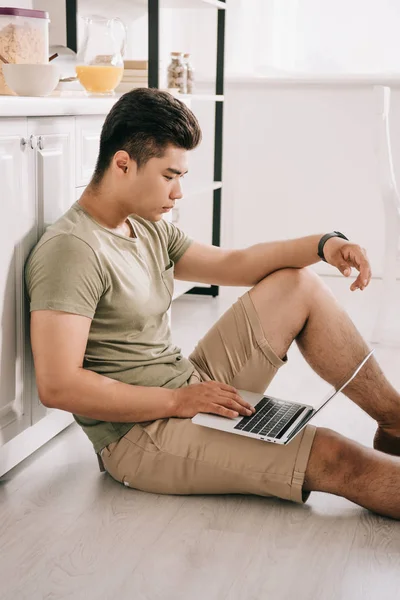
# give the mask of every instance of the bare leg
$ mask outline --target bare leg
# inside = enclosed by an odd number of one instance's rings
[[[267,338],[273,348],[281,358],[285,355],[293,340],[296,341],[303,355],[312,368],[324,379],[334,385],[342,381],[367,353],[369,348],[345,311],[340,306],[329,289],[318,276],[308,269],[282,269],[265,278],[250,291],[250,295],[259,317]],[[400,440],[396,440],[396,436],[400,436],[400,395],[387,380],[375,358],[371,357],[352,383],[345,388],[345,394],[379,423],[379,427],[375,441],[375,446],[384,451],[389,451],[384,442],[379,445],[379,431],[383,434],[390,433],[389,441],[394,441],[394,445],[400,452]]]
[[[378,514],[400,520],[400,458],[386,455],[379,451],[367,448],[331,430],[318,427],[314,441],[306,472],[305,482],[303,487],[304,491],[321,491],[343,497]]]

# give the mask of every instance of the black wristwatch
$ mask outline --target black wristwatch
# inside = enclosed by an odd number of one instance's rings
[[[338,237],[344,239],[348,241],[348,239],[343,233],[336,231],[332,232],[324,235],[320,240],[318,246],[318,255],[323,261],[327,262],[324,256],[323,250],[324,246],[328,239],[332,238],[333,237]]]

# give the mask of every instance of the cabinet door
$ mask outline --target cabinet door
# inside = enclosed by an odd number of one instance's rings
[[[54,118],[46,117],[28,119],[28,133],[34,135],[35,155],[35,169],[36,191],[38,210],[38,223],[40,235],[44,232],[47,226],[53,223],[68,210],[75,200],[75,162],[74,158],[75,142],[75,128],[74,117],[62,117]]]
[[[75,126],[74,117],[65,117],[53,118],[47,117],[28,119],[28,133],[34,135],[35,155],[35,184],[38,212],[38,228],[40,237],[47,227],[64,214],[75,201]],[[32,382],[32,424],[36,422],[53,411],[43,406],[39,400],[35,381]]]
[[[29,331],[28,308],[24,291],[24,263],[31,249],[37,240],[36,214],[33,190],[29,187],[30,156],[33,152],[29,145],[20,143],[27,139],[27,119],[0,119],[0,195],[1,199],[0,238],[0,316],[1,320],[0,335],[0,446],[7,442],[31,425],[31,382],[33,373],[29,342]]]
[[[95,168],[99,149],[101,130],[106,116],[90,115],[85,115],[75,117],[76,129],[76,187],[80,187],[85,186],[89,183]]]

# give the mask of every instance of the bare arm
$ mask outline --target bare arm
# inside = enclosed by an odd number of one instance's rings
[[[82,368],[91,319],[83,316],[55,311],[45,310],[31,312],[31,339],[39,397],[44,405],[99,420],[119,422],[137,422],[172,416],[174,412],[173,391],[165,388],[134,386],[117,381]]]
[[[245,416],[248,403],[242,400],[233,387],[215,382],[207,382],[174,390],[158,387],[134,386],[117,381],[82,368],[84,355],[91,323],[91,319],[83,316],[50,310],[39,310],[31,312],[31,339],[39,397],[45,406],[60,409],[82,416],[104,421],[121,422],[141,422],[174,416],[181,417],[190,417],[200,412],[208,412],[230,417],[236,417],[238,411]]]
[[[289,240],[256,244],[246,249],[234,250],[225,250],[215,246],[210,246],[194,242],[175,266],[175,277],[179,279],[221,285],[244,286],[252,286],[268,275],[277,270],[287,267],[300,268],[308,266],[320,261],[317,251],[319,241],[323,234]]]
[[[243,286],[251,287],[273,272],[285,268],[304,268],[320,261],[318,254],[318,244],[323,234],[289,240],[256,244],[246,249],[234,250],[225,250],[215,246],[193,243],[178,262],[175,267],[175,277],[182,280],[220,285]],[[364,289],[371,279],[371,269],[366,255],[366,251],[355,244],[337,237],[332,237],[325,243],[323,252],[328,263],[335,267],[346,277],[350,275],[352,266],[360,272],[357,278],[351,285],[351,290]]]
[[[231,263],[231,268],[238,278],[242,278],[242,285],[253,286],[268,275],[280,269],[289,267],[294,268],[303,268],[321,261],[317,253],[319,241],[324,234],[319,234],[290,240],[271,242],[257,244],[243,250],[236,251]]]

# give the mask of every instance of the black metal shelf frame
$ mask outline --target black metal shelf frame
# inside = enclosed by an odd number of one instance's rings
[[[148,0],[148,58],[149,62],[148,71],[148,86],[154,88],[159,88],[159,51],[160,21],[160,0]],[[215,95],[224,95],[224,66],[225,44],[225,23],[226,9],[215,8],[218,14],[217,37],[216,78]],[[223,143],[223,122],[224,102],[216,102],[215,115],[214,160],[214,181],[222,181]],[[77,0],[66,0],[67,46],[77,52]],[[212,244],[220,247],[221,229],[221,188],[213,190],[213,211],[212,234]],[[215,297],[219,295],[219,286],[213,285],[207,287],[193,287],[186,293],[191,294],[209,295]],[[226,0],[222,0],[226,4]]]

